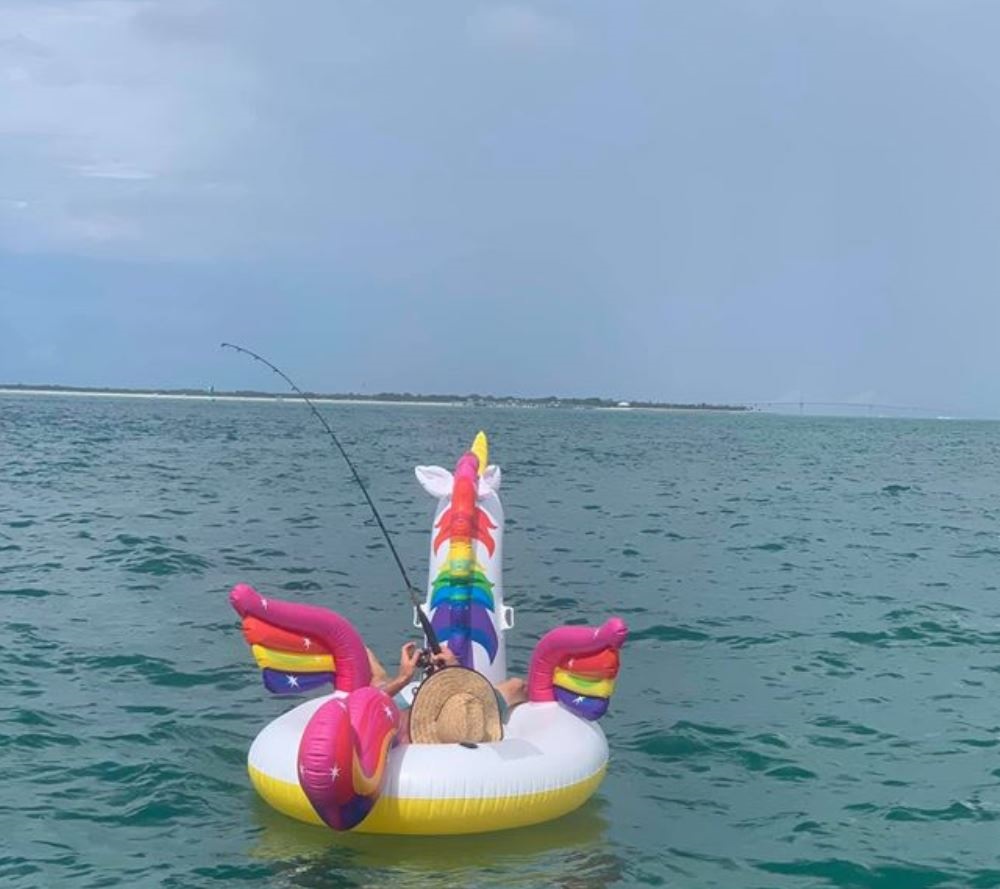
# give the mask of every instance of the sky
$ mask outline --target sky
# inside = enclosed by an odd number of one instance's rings
[[[217,346],[226,339],[260,351],[310,390],[586,396],[720,402],[799,399],[921,405],[1000,416],[1000,3],[959,0],[835,0],[454,2],[193,0],[0,0],[0,382],[142,387],[277,388],[263,369]]]

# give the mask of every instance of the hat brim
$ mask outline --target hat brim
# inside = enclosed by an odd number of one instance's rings
[[[455,666],[440,670],[429,677],[419,686],[410,709],[409,731],[411,743],[424,744],[455,743],[451,740],[442,740],[442,733],[447,727],[441,724],[441,713],[446,703],[457,695],[469,695],[481,704],[484,721],[483,736],[478,738],[471,737],[466,739],[469,743],[488,743],[503,740],[503,729],[499,706],[494,688],[487,678],[472,669]],[[445,737],[455,732],[445,732]]]

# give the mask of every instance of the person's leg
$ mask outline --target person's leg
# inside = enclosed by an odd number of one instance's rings
[[[513,677],[497,684],[495,687],[510,708],[527,701],[526,682],[522,679],[517,677]]]
[[[410,709],[400,711],[400,726],[395,739],[395,744],[402,745],[410,743],[409,725],[410,719]]]

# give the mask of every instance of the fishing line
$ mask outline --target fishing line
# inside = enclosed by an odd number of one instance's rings
[[[314,416],[318,419],[350,469],[354,479],[359,486],[394,559],[416,611],[417,616],[432,651],[436,654],[440,653],[440,646],[433,628],[422,607],[422,593],[411,582],[386,526],[376,506],[350,457],[327,421],[306,394],[295,383],[292,379],[274,364],[254,351],[236,344],[224,342],[220,346],[247,355],[266,366],[285,381],[289,386],[306,404]]]

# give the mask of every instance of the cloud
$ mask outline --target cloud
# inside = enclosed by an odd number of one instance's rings
[[[156,174],[151,172],[123,166],[119,164],[84,164],[76,168],[79,173],[85,177],[131,181],[141,181],[155,178]]]
[[[499,4],[481,8],[471,15],[468,22],[469,34],[478,42],[514,50],[534,50],[567,45],[571,41],[572,31],[566,23],[556,18],[544,15],[529,6],[520,4]]]
[[[152,5],[124,0],[79,0],[60,3],[15,3],[4,6],[0,39],[0,85],[5,99],[0,104],[0,250],[106,250],[120,240],[129,250],[144,242],[154,254],[160,245],[177,242],[184,232],[163,230],[175,222],[159,213],[163,205],[187,194],[195,210],[205,181],[218,180],[224,168],[224,159],[253,120],[245,102],[252,76],[231,48],[203,40],[181,42],[201,13],[208,16],[213,8],[205,3],[178,2],[171,19],[155,18]],[[175,24],[183,9],[187,31]]]
[[[425,238],[428,226],[468,233],[468,207],[491,199],[495,182],[501,208],[512,203],[497,164],[520,170],[546,165],[553,146],[538,153],[538,137],[502,157],[465,148],[493,140],[493,108],[516,100],[528,116],[555,100],[544,76],[532,79],[533,98],[522,96],[525,71],[512,70],[511,54],[525,58],[571,42],[569,24],[522,3],[482,6],[470,15],[444,11],[403,16],[373,4],[359,9],[312,0],[296,4],[295,13],[227,0],[0,0],[0,250],[165,259],[346,253],[375,248],[378,237],[409,241]]]

